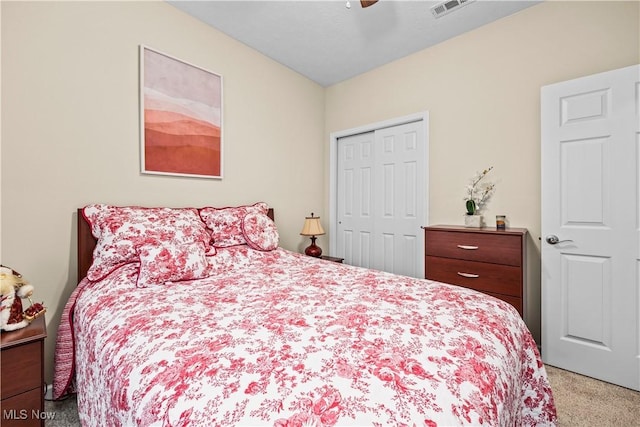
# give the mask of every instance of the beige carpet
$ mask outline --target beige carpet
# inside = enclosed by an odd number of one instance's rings
[[[582,426],[619,427],[629,427],[640,426],[640,393],[632,390],[600,381],[547,365],[546,369],[551,385],[558,413],[559,426],[564,427]]]

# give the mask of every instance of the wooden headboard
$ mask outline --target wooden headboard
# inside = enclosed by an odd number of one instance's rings
[[[77,208],[77,278],[78,282],[85,277],[92,263],[94,250],[97,242],[93,236],[89,225],[86,221],[82,212],[84,208]],[[269,208],[267,215],[274,221],[274,212],[273,208]]]
[[[93,251],[97,242],[91,233],[91,229],[83,214],[83,208],[78,208],[77,212],[77,278],[78,282],[85,277],[92,263],[93,255]]]

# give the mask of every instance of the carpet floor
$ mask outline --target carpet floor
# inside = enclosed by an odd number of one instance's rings
[[[640,427],[640,392],[601,381],[547,365],[546,369],[551,385],[558,414],[559,426],[572,427],[590,427],[594,426],[609,427]]]
[[[560,427],[640,427],[640,393],[632,390],[607,383],[550,366],[546,366],[547,373],[551,384],[557,409]],[[45,401],[45,411],[53,415],[53,419],[45,422],[45,427],[73,427],[80,426],[77,410],[77,404],[74,396],[62,401]]]

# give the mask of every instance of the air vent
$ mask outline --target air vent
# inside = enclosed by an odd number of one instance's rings
[[[437,4],[431,8],[432,14],[433,12],[434,17],[438,18],[458,9],[465,5],[474,1],[475,0],[449,0],[444,2]]]

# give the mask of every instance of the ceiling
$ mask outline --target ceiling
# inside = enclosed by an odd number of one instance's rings
[[[358,0],[350,0],[351,8],[346,7],[346,0],[334,0],[316,1],[306,0],[272,1],[168,0],[170,4],[325,87],[337,83],[517,12],[540,2],[538,1],[510,0],[472,0],[435,19],[430,8],[442,2],[415,0],[410,1],[382,0],[367,8],[362,8]]]

